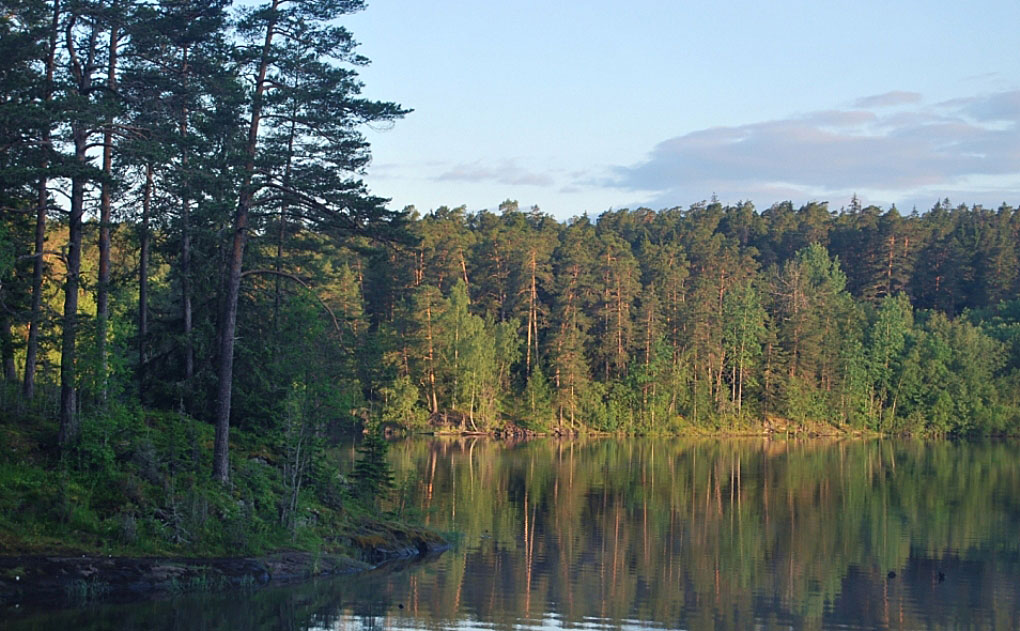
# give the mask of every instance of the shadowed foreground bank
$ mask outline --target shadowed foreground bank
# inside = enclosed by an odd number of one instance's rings
[[[184,415],[113,407],[109,414],[92,418],[68,450],[57,447],[57,424],[45,414],[13,407],[0,410],[0,607],[39,601],[51,604],[129,599],[157,594],[217,590],[363,570],[388,560],[423,556],[444,549],[442,537],[415,524],[415,515],[405,514],[392,497],[391,471],[386,461],[387,442],[375,433],[354,446],[352,439],[291,430],[256,434],[237,430],[232,437],[232,480],[227,487],[208,478],[212,427]]]
[[[29,610],[62,605],[72,607],[103,601],[120,602],[194,592],[217,592],[240,588],[257,588],[273,583],[281,583],[367,571],[378,565],[396,560],[419,559],[440,554],[448,546],[433,534],[413,532],[387,532],[385,543],[363,547],[359,559],[342,555],[289,551],[256,558],[186,558],[155,557],[147,558],[80,556],[20,556],[0,557],[0,606],[12,615],[24,606]]]

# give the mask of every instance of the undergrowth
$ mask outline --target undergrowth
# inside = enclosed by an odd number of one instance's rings
[[[12,407],[0,411],[0,554],[55,552],[141,556],[159,555],[234,556],[259,554],[286,548],[316,552],[350,552],[354,535],[394,520],[396,515],[382,513],[378,498],[366,493],[367,483],[341,471],[339,449],[322,443],[301,469],[301,485],[287,468],[288,450],[279,437],[265,437],[233,428],[231,436],[231,480],[227,487],[211,480],[213,426],[181,414],[117,406],[82,420],[80,434],[72,445],[62,448],[56,444],[57,426],[47,411]]]

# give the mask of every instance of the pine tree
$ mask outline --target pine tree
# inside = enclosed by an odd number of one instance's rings
[[[352,474],[355,484],[356,493],[363,499],[375,503],[393,488],[393,475],[392,470],[386,458],[389,446],[383,434],[381,425],[366,427],[363,440],[357,449],[360,457],[356,463]]]
[[[558,429],[567,421],[571,429],[584,425],[584,419],[580,418],[582,402],[590,381],[589,350],[593,343],[590,333],[591,321],[587,311],[596,301],[595,282],[593,275],[596,238],[594,226],[584,217],[573,221],[565,228],[561,245],[555,257],[557,261],[553,324],[554,328],[549,345],[550,364]]]
[[[245,248],[257,203],[285,196],[288,210],[323,231],[336,235],[371,232],[385,238],[399,238],[402,234],[402,215],[385,210],[382,199],[371,196],[357,176],[369,160],[368,144],[356,129],[361,123],[396,120],[406,112],[400,106],[358,98],[361,86],[352,67],[367,61],[355,52],[355,42],[349,32],[333,22],[341,16],[363,8],[361,0],[324,0],[300,3],[275,0],[246,10],[236,27],[244,43],[242,65],[255,78],[248,103],[247,141],[223,290],[219,334],[217,406],[213,477],[225,483],[229,476],[228,447],[236,322]],[[290,120],[292,126],[302,123],[302,145],[308,150],[300,164],[290,159],[267,170],[255,167],[272,162],[266,154],[265,134],[287,127],[288,119],[274,114],[288,110],[288,98],[299,99],[301,112]]]
[[[68,157],[71,188],[69,198],[69,232],[64,295],[60,371],[61,392],[60,399],[60,429],[58,440],[64,446],[78,433],[78,376],[76,371],[79,324],[78,302],[79,298],[83,228],[86,188],[103,179],[103,173],[95,167],[88,150],[97,131],[103,128],[108,116],[103,105],[109,103],[101,95],[103,46],[111,28],[105,17],[107,8],[104,2],[77,2],[69,5],[65,28],[64,73],[67,82],[64,97],[67,104],[68,140],[74,155]]]
[[[613,233],[601,233],[600,238],[600,250],[598,255],[596,273],[599,280],[599,297],[596,330],[600,343],[597,353],[600,370],[607,381],[612,377],[621,377],[625,375],[632,349],[633,321],[632,307],[640,290],[639,268],[629,245]]]
[[[128,30],[129,48],[122,85],[133,103],[132,122],[143,138],[123,148],[141,168],[154,171],[152,186],[158,186],[169,199],[173,220],[174,270],[179,289],[180,375],[186,390],[191,389],[195,371],[195,238],[197,205],[218,199],[232,189],[232,183],[215,180],[217,148],[238,134],[235,127],[220,124],[217,118],[226,110],[229,116],[236,115],[236,95],[240,88],[228,62],[226,0],[191,0],[184,2],[166,0],[156,4],[140,6]]]

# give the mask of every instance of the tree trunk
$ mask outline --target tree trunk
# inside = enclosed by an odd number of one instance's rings
[[[525,376],[530,376],[531,372],[531,354],[532,348],[533,330],[535,331],[536,347],[537,349],[537,325],[535,320],[536,280],[536,256],[534,251],[532,251],[530,261],[530,276],[529,299],[526,341],[526,367]]]
[[[460,264],[462,273],[463,280],[465,284],[466,292],[469,305],[470,303],[470,288],[468,276],[466,266],[466,262],[463,249],[462,247],[459,251]]]
[[[297,119],[298,115],[296,101],[291,110],[291,118],[287,146],[287,156],[283,184],[285,190],[289,190],[290,186],[292,173]],[[275,268],[278,274],[282,271],[282,264],[285,238],[286,234],[286,217],[287,205],[286,197],[280,206],[277,240]],[[282,276],[278,275],[275,279],[274,314],[274,327],[279,331],[279,319],[282,300],[282,290],[281,286]],[[297,85],[295,80],[294,89]]]
[[[138,318],[138,367],[137,374],[139,385],[139,399],[144,395],[146,364],[148,360],[147,353],[148,321],[148,274],[150,239],[149,230],[149,219],[150,215],[153,184],[153,169],[151,164],[146,164],[146,177],[143,194],[142,217],[140,236]]]
[[[39,328],[42,312],[42,289],[44,266],[44,254],[47,212],[49,201],[47,185],[47,178],[42,176],[37,186],[37,208],[33,270],[31,310],[27,343],[23,390],[23,397],[30,400],[34,397]],[[60,0],[54,0],[46,62],[45,92],[42,100],[47,104],[52,101],[52,92],[60,14]],[[44,151],[49,151],[51,142],[51,131],[48,124],[43,127],[40,139],[40,144]],[[48,165],[48,160],[44,159],[41,167],[45,170]]]
[[[23,398],[28,399],[34,398],[35,384],[35,375],[37,359],[39,330],[42,313],[42,291],[44,264],[44,254],[48,200],[47,179],[43,176],[38,184],[37,193],[37,210],[35,236],[35,246],[33,266],[32,295],[28,338],[27,342],[23,388]],[[48,146],[50,134],[48,128],[43,135],[43,144]]]
[[[892,296],[893,274],[893,268],[896,239],[895,235],[890,235],[889,242],[889,252],[886,275],[886,279],[885,296]]]
[[[184,342],[184,375],[186,383],[190,383],[194,374],[194,351],[192,338],[193,320],[193,312],[191,282],[191,250],[190,227],[190,200],[185,196],[182,200],[181,218],[182,222],[182,244],[181,277],[182,311]],[[182,156],[182,165],[186,166],[186,156]]]
[[[109,315],[110,264],[110,236],[112,193],[113,115],[107,116],[103,139],[102,169],[105,177],[101,187],[99,234],[99,264],[97,294],[97,346],[100,398],[105,406],[108,394],[107,374],[108,370],[107,334]],[[116,91],[116,70],[118,58],[119,29],[113,25],[110,32],[107,86],[112,95]],[[116,4],[112,10],[117,11]]]
[[[249,190],[241,193],[241,198],[235,220],[233,241],[224,292],[223,310],[220,321],[217,408],[216,427],[214,445],[213,478],[225,484],[229,479],[229,455],[228,451],[230,414],[232,387],[233,351],[238,301],[244,249],[246,244],[248,221],[248,212],[251,202],[251,194]]]
[[[240,284],[249,219],[249,213],[254,195],[253,178],[264,94],[266,87],[266,78],[271,59],[270,55],[277,19],[273,17],[267,27],[257,78],[246,149],[246,161],[239,201],[234,221],[233,238],[224,291],[223,309],[220,321],[217,408],[213,463],[213,478],[225,484],[229,479],[229,426],[231,402],[234,339]],[[270,13],[275,17],[281,0],[273,0]]]
[[[742,335],[739,362],[739,372],[737,394],[737,407],[738,415],[742,414],[743,383],[744,385],[744,366],[745,352],[743,336]]]
[[[181,156],[181,166],[185,179],[185,184],[181,192],[181,275],[182,313],[184,344],[184,378],[186,384],[190,384],[194,375],[194,345],[192,337],[193,323],[193,313],[191,279],[191,242],[190,219],[190,184],[188,143],[189,115],[186,105],[182,105],[179,114],[178,130],[183,148]],[[188,47],[184,46],[181,51],[181,67],[179,72],[180,80],[186,89],[189,75]]]
[[[82,236],[82,221],[85,187],[85,175],[76,175],[72,180],[72,189],[70,209],[64,308],[60,374],[61,387],[60,404],[60,426],[58,441],[61,445],[65,445],[77,434],[76,395],[76,374],[75,370],[76,354],[77,315]],[[87,138],[85,131],[80,125],[76,125],[73,133],[76,147],[75,156],[76,162],[84,167],[87,160],[86,150]]]
[[[64,447],[77,435],[76,346],[78,298],[82,240],[82,220],[89,159],[87,153],[89,134],[84,122],[78,120],[71,123],[77,170],[71,181],[72,186],[70,204],[68,246],[66,258],[66,274],[60,373],[61,386],[58,443]],[[81,65],[79,56],[72,39],[73,21],[66,30],[67,46],[71,68],[75,81],[75,91],[78,96],[87,96],[91,91],[99,27],[93,23],[87,47],[85,65]]]
[[[433,414],[438,413],[438,404],[436,392],[436,385],[434,361],[434,345],[432,327],[432,318],[431,299],[426,309],[427,323],[427,328],[426,332],[428,347],[428,354],[427,358],[428,364],[428,376],[430,388],[430,396],[431,410]]]
[[[622,298],[621,275],[617,271],[616,278],[616,336],[617,340],[616,363],[616,370],[621,373],[625,370],[623,332],[623,303]]]

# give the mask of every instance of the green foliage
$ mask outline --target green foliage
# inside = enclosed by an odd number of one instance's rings
[[[355,481],[355,488],[359,497],[366,501],[376,503],[392,490],[394,485],[392,470],[386,458],[388,450],[388,444],[383,433],[381,426],[367,427],[362,441],[357,450],[360,456],[351,475]]]
[[[763,343],[767,333],[768,317],[756,288],[749,284],[745,284],[728,292],[723,301],[723,344],[729,376],[730,388],[730,401],[734,413],[739,415],[745,412],[744,407],[745,387],[750,395],[759,384],[758,370],[763,352]]]
[[[407,374],[394,378],[391,384],[380,388],[379,393],[382,399],[381,422],[395,422],[410,428],[414,429],[423,428],[427,420],[427,413],[421,405],[421,398],[418,390]]]
[[[315,434],[317,423],[304,416],[309,395],[299,389],[284,406],[293,412],[278,437],[235,431],[232,485],[228,489],[208,477],[213,433],[207,424],[176,413],[155,413],[113,406],[108,416],[86,418],[72,450],[62,456],[50,447],[55,429],[49,421],[0,418],[0,433],[7,448],[0,456],[0,539],[9,550],[133,554],[232,555],[256,554],[282,548],[342,550],[341,536],[376,509],[383,494],[362,497],[344,482],[339,465],[342,459],[339,449],[328,447],[322,437]],[[41,435],[48,443],[36,442]]]
[[[83,416],[79,438],[62,447],[62,490],[51,499],[54,513],[140,540],[157,531],[187,545],[233,529],[235,541],[268,541],[278,529],[300,538],[307,505],[344,505],[328,439],[369,420],[425,429],[442,420],[461,430],[492,431],[511,421],[538,431],[651,433],[750,428],[790,421],[895,432],[1016,433],[1020,428],[1019,211],[1007,205],[994,210],[940,203],[923,215],[853,205],[833,213],[824,203],[779,203],[759,213],[751,203],[698,202],[687,208],[618,210],[561,221],[507,199],[496,212],[444,206],[425,213],[391,211],[359,180],[371,157],[360,123],[396,121],[407,109],[362,97],[356,70],[366,61],[339,20],[364,3],[334,1],[244,7],[232,21],[222,1],[188,3],[14,3],[1,23],[5,55],[0,202],[7,211],[0,220],[0,345],[5,411],[51,424],[60,365],[76,371],[63,407]],[[96,223],[85,221],[78,316],[59,322],[67,269],[55,252],[76,251],[66,221],[46,223],[44,252],[36,253],[32,221],[41,183],[74,178],[86,218],[104,182],[115,190],[110,322],[96,316]],[[199,443],[220,404],[215,348],[234,339],[230,424],[261,440],[269,469],[238,458],[234,504],[205,489],[198,473],[207,445]],[[90,153],[64,156],[76,139],[46,140],[77,129],[86,148],[108,121],[139,133],[115,138],[113,172],[104,176]],[[235,234],[242,234],[237,330],[222,338],[223,267]],[[95,89],[107,81],[98,62],[89,77],[74,78],[67,47],[93,46],[103,60],[115,35],[121,36],[114,90]],[[119,479],[131,496],[165,501],[174,518],[159,518],[133,505],[109,514],[110,493],[81,478]],[[31,401],[17,395],[34,322],[38,396]],[[139,418],[184,411],[186,432],[163,422],[168,438],[155,435]],[[39,293],[26,280],[34,260],[44,263]],[[52,35],[58,47],[52,82],[44,63]],[[89,499],[74,517],[65,499],[84,490]],[[243,229],[233,224],[240,199],[252,209]],[[150,244],[145,279],[139,279],[141,236]],[[262,69],[265,83],[245,83]]]
[[[528,378],[523,394],[523,404],[521,412],[523,423],[527,428],[539,431],[548,431],[553,425],[554,416],[552,401],[552,393],[549,383],[540,367],[536,366]]]
[[[14,257],[15,251],[11,240],[8,234],[10,228],[5,224],[0,223],[0,279],[5,279],[14,266]]]

